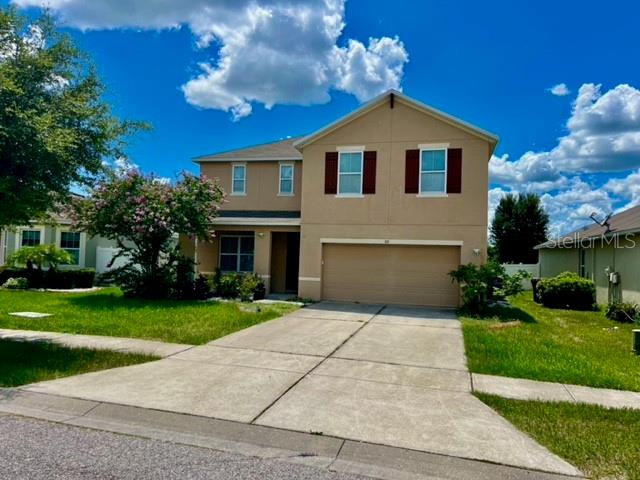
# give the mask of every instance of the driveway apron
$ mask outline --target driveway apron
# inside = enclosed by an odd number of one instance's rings
[[[292,430],[325,434],[342,438],[571,475],[579,474],[575,468],[533,441],[472,395],[460,324],[452,310],[333,303],[323,302],[158,361],[29,385],[28,390],[206,416]]]

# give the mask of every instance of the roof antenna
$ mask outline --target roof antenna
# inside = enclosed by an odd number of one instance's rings
[[[597,218],[597,214],[596,212],[592,212],[590,216],[591,219],[597,224],[601,226],[606,228],[605,233],[610,233],[611,230],[609,222],[610,219],[613,214],[612,212],[605,216],[605,218],[601,221],[600,222]]]

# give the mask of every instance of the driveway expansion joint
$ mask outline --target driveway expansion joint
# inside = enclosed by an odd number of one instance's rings
[[[383,304],[378,310],[367,322],[362,322],[361,326],[353,332],[332,351],[326,356],[322,360],[303,375],[283,392],[248,423],[255,424],[256,421],[274,405],[305,378],[306,378],[336,352],[360,331],[378,314],[386,307]]]

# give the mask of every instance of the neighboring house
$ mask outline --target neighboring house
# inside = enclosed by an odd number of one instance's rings
[[[290,292],[305,298],[365,302],[444,306],[458,306],[459,290],[447,273],[462,263],[480,263],[486,259],[487,235],[488,162],[498,141],[496,136],[394,91],[389,91],[333,123],[307,136],[196,158],[203,175],[219,179],[228,196],[215,222],[216,238],[210,243],[194,245],[183,239],[183,247],[195,257],[201,271],[255,272],[264,278],[269,292]]]
[[[598,303],[606,303],[610,301],[628,301],[640,303],[640,206],[631,208],[611,217],[608,222],[608,227],[595,224],[573,232],[554,240],[538,245],[541,277],[550,277],[566,271],[574,272],[595,282]]]
[[[52,244],[70,253],[74,259],[74,263],[70,265],[61,265],[61,268],[94,268],[100,273],[107,271],[107,265],[117,250],[113,241],[100,237],[89,237],[86,233],[72,230],[70,219],[62,215],[54,215],[52,219],[53,224],[38,223],[34,222],[27,226],[22,226],[11,229],[0,230],[0,265],[4,265],[11,254],[23,247],[45,244]]]

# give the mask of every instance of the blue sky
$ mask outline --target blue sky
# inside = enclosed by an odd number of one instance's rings
[[[498,134],[502,140],[491,163],[490,207],[508,191],[532,191],[541,195],[556,230],[565,231],[588,221],[591,210],[601,214],[640,203],[640,86],[640,43],[637,39],[638,2],[613,2],[605,7],[596,2],[430,1],[379,2],[356,0],[302,0],[287,10],[284,0],[184,0],[168,1],[138,0],[49,0],[48,4],[80,46],[91,55],[107,88],[106,97],[119,117],[149,121],[155,130],[137,136],[128,150],[130,160],[146,171],[170,177],[182,169],[196,171],[192,156],[308,133],[338,118],[386,88],[399,86],[406,94]],[[41,0],[16,0],[12,3],[32,13]],[[567,88],[557,88],[555,96],[549,89],[563,83]]]

